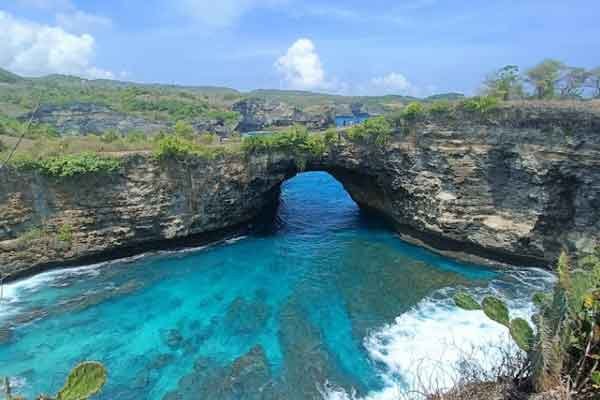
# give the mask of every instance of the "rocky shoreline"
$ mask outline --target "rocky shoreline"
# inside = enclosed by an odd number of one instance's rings
[[[282,182],[303,170],[320,170],[332,173],[361,207],[377,211],[390,221],[404,238],[452,257],[474,262],[503,263],[530,266],[548,266],[563,246],[584,251],[597,245],[600,231],[600,111],[584,104],[533,103],[529,104],[507,104],[485,116],[466,112],[428,117],[398,130],[390,142],[383,146],[349,140],[343,136],[320,157],[306,157],[280,152],[251,154],[231,153],[211,159],[193,158],[159,161],[148,154],[131,154],[123,156],[121,169],[115,173],[55,179],[36,172],[6,168],[0,172],[0,273],[9,280],[25,277],[49,268],[123,256],[160,247],[215,240],[233,230],[243,228],[265,210],[274,209]]]

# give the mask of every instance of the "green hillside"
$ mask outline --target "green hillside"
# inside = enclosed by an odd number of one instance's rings
[[[0,83],[14,83],[24,79],[19,76],[11,72],[4,69],[0,68]]]

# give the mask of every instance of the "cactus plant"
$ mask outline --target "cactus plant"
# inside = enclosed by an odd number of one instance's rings
[[[510,323],[510,333],[517,346],[528,353],[531,349],[534,338],[534,334],[533,330],[527,321],[521,318],[514,318]]]
[[[107,377],[106,371],[102,364],[95,362],[84,362],[74,368],[69,375],[65,384],[56,397],[57,400],[86,400],[93,395],[99,392],[104,385]]]
[[[97,362],[83,362],[74,368],[70,373],[64,386],[55,397],[44,395],[39,395],[36,400],[87,400],[92,396],[99,392],[106,382],[107,374],[103,365]],[[11,390],[9,377],[5,377],[3,383],[6,400],[26,400],[22,397],[13,395]]]
[[[468,310],[476,310],[483,309],[484,313],[491,319],[507,327],[513,339],[519,348],[528,353],[531,349],[534,338],[533,330],[527,321],[520,318],[515,318],[511,322],[508,309],[502,300],[491,296],[485,297],[480,306],[475,299],[468,294],[463,292],[458,292],[454,297],[455,304],[459,307]]]
[[[479,310],[482,308],[479,304],[474,298],[464,291],[460,291],[453,296],[453,299],[457,306],[461,308],[469,311],[474,310]]]
[[[532,298],[532,301],[537,307],[541,307],[545,305],[548,301],[548,294],[538,292],[534,294]]]
[[[509,311],[504,302],[493,296],[489,296],[484,298],[482,305],[483,310],[486,315],[489,318],[509,328],[510,328],[510,324]]]

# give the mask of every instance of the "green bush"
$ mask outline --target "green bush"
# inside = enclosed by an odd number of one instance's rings
[[[353,126],[348,130],[346,134],[349,139],[353,141],[360,141],[371,142],[380,145],[384,145],[391,137],[393,133],[392,127],[385,117],[376,117],[367,120],[361,124]]]
[[[407,124],[412,124],[417,121],[424,118],[427,114],[427,109],[421,103],[417,102],[411,102],[402,109],[391,114],[387,115],[387,119],[391,125],[392,125],[397,129],[406,128]]]
[[[71,243],[73,239],[73,227],[68,224],[64,224],[59,227],[57,237],[60,241],[68,243]]]
[[[176,135],[164,135],[157,139],[154,144],[154,156],[161,160],[183,158],[189,157],[191,156],[211,159],[226,152],[224,147],[209,147]]]
[[[196,133],[194,128],[188,123],[184,121],[179,121],[175,124],[174,129],[174,134],[182,138],[190,140],[194,137],[195,133]]]
[[[325,131],[324,135],[324,139],[326,144],[329,145],[337,144],[339,141],[340,137],[338,133],[335,129],[330,128]]]
[[[189,140],[177,135],[168,135],[161,138],[156,141],[154,153],[156,157],[160,159],[175,158],[192,155],[196,154],[199,150],[199,146]]]
[[[422,103],[416,102],[410,102],[401,112],[401,114],[404,119],[410,121],[414,121],[425,116],[426,112],[425,108]]]
[[[464,109],[470,112],[475,112],[485,114],[495,109],[499,106],[500,102],[498,98],[491,96],[477,96],[464,101],[462,105]]]
[[[452,108],[452,104],[448,101],[443,100],[439,100],[434,102],[433,102],[429,108],[429,112],[435,115],[442,115],[451,112]]]
[[[324,154],[329,144],[325,141],[325,136],[321,134],[314,134],[309,136],[307,142],[307,146],[308,150],[312,155],[317,156]]]
[[[326,150],[326,143],[323,135],[319,134],[310,134],[306,128],[302,126],[295,126],[285,131],[277,133],[270,134],[249,136],[244,138],[242,142],[242,148],[247,153],[255,153],[263,151],[280,151],[289,153],[300,157],[308,155],[320,155]]]
[[[105,157],[92,153],[83,153],[79,154],[75,154],[56,156],[44,159],[35,159],[19,157],[13,160],[13,165],[20,169],[31,170],[36,170],[48,176],[61,178],[89,174],[105,174],[112,173],[118,170],[121,165],[120,160],[113,158]]]

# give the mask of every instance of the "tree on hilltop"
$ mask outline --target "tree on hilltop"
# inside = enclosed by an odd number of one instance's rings
[[[500,98],[504,100],[520,99],[524,96],[523,87],[519,67],[515,65],[507,65],[487,77],[484,83],[486,96],[487,95]]]

